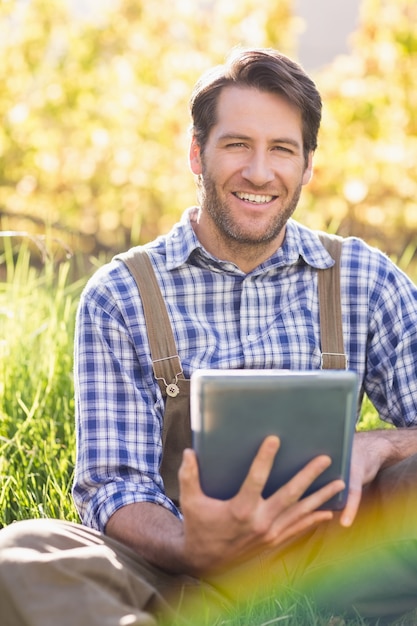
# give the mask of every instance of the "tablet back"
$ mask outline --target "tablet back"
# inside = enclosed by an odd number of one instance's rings
[[[322,453],[332,456],[332,464],[313,484],[305,496],[337,477],[346,481],[346,489],[331,500],[323,508],[341,509],[345,504],[347,495],[352,444],[356,418],[357,378],[355,373],[343,370],[296,371],[280,370],[199,370],[191,376],[191,423],[194,447],[198,458],[202,490],[208,495],[220,499],[228,499],[236,494],[248,472],[251,463],[263,439],[271,433],[280,436],[281,445],[263,494],[266,498],[285,483],[311,459]]]

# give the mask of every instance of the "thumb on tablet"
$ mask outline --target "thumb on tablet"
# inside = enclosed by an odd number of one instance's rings
[[[178,473],[181,499],[186,493],[187,495],[194,494],[200,494],[201,492],[199,476],[199,470],[196,455],[194,450],[186,448],[183,452],[182,462]]]

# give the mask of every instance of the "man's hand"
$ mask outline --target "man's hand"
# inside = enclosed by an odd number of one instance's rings
[[[401,461],[417,452],[417,428],[402,428],[393,430],[373,430],[355,433],[352,455],[348,500],[345,508],[340,518],[340,523],[347,527],[353,523],[360,505],[363,487],[371,482],[376,476],[380,470]]]
[[[284,486],[267,499],[262,498],[262,492],[269,476],[275,456],[279,447],[279,439],[273,435],[264,440],[241,488],[236,496],[226,502],[210,498],[201,491],[196,454],[190,449],[185,450],[179,474],[181,507],[184,517],[184,553],[187,557],[189,571],[197,575],[222,569],[230,564],[245,560],[257,553],[279,547],[289,540],[296,537],[313,526],[332,518],[333,512],[317,509],[345,487],[343,481],[334,481],[307,497],[299,499],[313,482],[332,462],[328,456],[320,456],[314,459]]]

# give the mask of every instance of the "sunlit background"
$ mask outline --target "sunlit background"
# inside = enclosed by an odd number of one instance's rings
[[[193,83],[204,69],[221,61],[234,45],[273,46],[301,61],[317,82],[325,103],[313,180],[304,190],[296,217],[307,225],[340,233],[360,235],[389,254],[412,278],[417,279],[417,1],[407,0],[0,0],[0,393],[0,528],[19,519],[48,517],[79,521],[70,493],[75,459],[73,367],[73,339],[75,315],[81,291],[93,269],[117,252],[167,231],[186,207],[195,202],[195,184],[187,163],[188,129],[188,100]],[[381,427],[368,400],[365,404],[358,428]],[[318,623],[308,606],[307,621],[296,617],[287,623]],[[299,604],[298,598],[283,615],[291,615]]]
[[[3,0],[0,4],[0,109],[3,122],[0,128],[0,229],[49,236],[56,255],[69,249],[89,259],[111,255],[134,244],[143,243],[168,230],[185,208],[195,202],[195,184],[187,164],[188,125],[188,100],[193,83],[202,71],[223,59],[233,45],[275,46],[301,62],[317,82],[325,104],[313,181],[305,190],[295,217],[310,226],[360,236],[383,250],[411,272],[417,263],[417,2],[411,0],[174,0]]]

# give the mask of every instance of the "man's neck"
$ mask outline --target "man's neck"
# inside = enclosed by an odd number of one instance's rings
[[[268,242],[252,243],[244,243],[224,236],[213,228],[207,228],[202,217],[200,212],[196,219],[191,221],[192,226],[195,233],[202,246],[213,256],[222,261],[230,262],[236,265],[240,270],[246,274],[251,272],[272,256],[283,243],[285,235],[285,227],[274,240]]]

